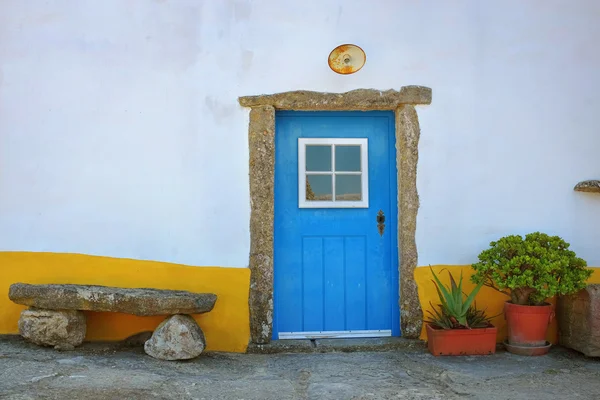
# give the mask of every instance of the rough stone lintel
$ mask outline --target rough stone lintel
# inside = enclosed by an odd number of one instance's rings
[[[397,149],[399,222],[398,242],[400,258],[399,263],[400,287],[400,311],[402,336],[408,338],[418,338],[421,331],[423,315],[418,295],[417,285],[414,279],[414,271],[417,266],[418,256],[415,238],[417,213],[419,206],[419,200],[416,183],[420,130],[417,113],[413,105],[404,104],[396,109],[396,143]]]
[[[600,180],[588,180],[580,182],[574,187],[574,191],[600,193]]]
[[[275,108],[269,105],[252,108],[250,112],[249,133],[250,192],[251,204],[250,230],[251,242],[249,266],[251,271],[250,295],[249,300],[251,339],[253,343],[269,343],[272,332],[273,298],[273,239],[274,217],[274,156]]]
[[[238,98],[240,105],[247,107],[270,106],[284,110],[320,110],[324,111],[333,110],[394,110],[404,104],[430,104],[432,99],[432,92],[430,88],[422,86],[403,86],[400,91],[392,90],[383,91],[372,89],[358,89],[343,93],[325,93],[310,91],[292,91],[269,95],[246,96]]]

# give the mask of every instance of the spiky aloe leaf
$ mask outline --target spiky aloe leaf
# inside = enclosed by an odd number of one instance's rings
[[[439,286],[437,284],[433,279],[432,282],[433,282],[437,292],[440,300],[442,304],[440,305],[443,306],[441,307],[448,308],[448,305],[445,299],[445,298],[440,290]]]
[[[456,290],[458,289],[455,281],[452,275],[448,269],[448,273],[450,281],[450,292],[452,295],[453,299],[455,303],[459,303],[461,299],[461,294]]]
[[[475,298],[475,297],[483,285],[483,281],[477,285],[467,297],[464,302],[462,306],[463,307],[463,311],[465,315]]]
[[[462,285],[463,277],[462,270],[461,270],[459,283],[457,288],[456,289],[456,296],[458,297],[457,301],[463,300],[462,299],[463,294],[462,291]]]
[[[453,329],[454,327],[451,321],[448,316],[444,311],[442,307],[441,312],[438,312],[436,308],[429,302],[432,308],[433,312],[431,310],[427,310],[427,312],[431,317],[427,322],[443,329]]]
[[[457,310],[456,306],[456,302],[454,301],[454,297],[446,288],[441,282],[433,270],[430,265],[430,269],[435,281],[437,290],[443,305],[448,308],[451,313],[455,313]]]

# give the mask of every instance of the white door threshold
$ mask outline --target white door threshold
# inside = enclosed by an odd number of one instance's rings
[[[322,331],[300,332],[279,332],[278,339],[282,340],[289,339],[315,339],[338,338],[368,338],[387,337],[391,337],[391,330],[350,330],[348,331]]]

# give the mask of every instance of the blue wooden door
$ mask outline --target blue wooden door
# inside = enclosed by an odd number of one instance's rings
[[[273,338],[358,337],[399,336],[397,229],[397,178],[395,156],[394,116],[392,112],[278,112],[276,116],[275,157],[274,302]]]

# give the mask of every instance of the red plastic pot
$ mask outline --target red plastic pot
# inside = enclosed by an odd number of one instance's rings
[[[492,326],[487,328],[467,329],[453,329],[447,330],[434,327],[429,324],[427,326],[428,348],[431,354],[435,356],[446,355],[483,355],[494,354],[496,349],[496,344],[497,328]]]
[[[553,306],[549,304],[538,306],[518,305],[510,302],[505,302],[505,318],[507,322],[508,338],[508,343],[512,345],[521,346],[543,346],[547,345],[546,338],[548,327],[554,316]]]

